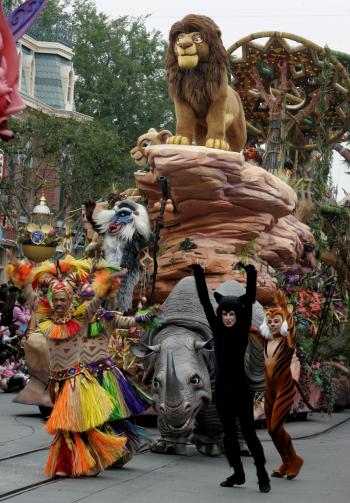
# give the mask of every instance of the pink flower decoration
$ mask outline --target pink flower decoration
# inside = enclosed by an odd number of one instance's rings
[[[321,312],[321,300],[320,295],[314,292],[305,290],[301,290],[299,293],[299,297],[297,305],[297,312],[298,312],[308,318],[314,318],[314,319],[319,317]]]
[[[8,26],[7,20],[4,14],[1,3],[0,5],[0,136],[3,140],[7,140],[13,137],[13,132],[7,129],[7,118],[11,115],[23,110],[26,106],[18,91],[18,83],[19,63],[16,49],[16,45]]]

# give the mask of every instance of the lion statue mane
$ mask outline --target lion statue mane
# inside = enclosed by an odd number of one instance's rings
[[[212,19],[201,15],[190,14],[172,25],[169,36],[169,44],[166,59],[166,65],[169,94],[175,105],[177,123],[175,136],[168,138],[167,143],[189,145],[195,140],[196,144],[226,150],[240,151],[244,146],[247,138],[245,118],[243,109],[239,95],[228,83],[227,71],[228,63],[228,55],[222,43],[220,30]]]

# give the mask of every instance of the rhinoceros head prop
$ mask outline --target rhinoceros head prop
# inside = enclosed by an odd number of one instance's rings
[[[203,406],[211,401],[211,381],[208,369],[209,359],[208,353],[212,350],[210,340],[206,341],[201,339],[199,335],[183,326],[167,325],[158,333],[163,340],[155,346],[139,345],[133,349],[134,355],[150,358],[150,368],[145,361],[145,365],[148,369],[148,374],[151,378],[151,387],[154,406],[160,417],[161,429],[167,431],[168,436],[186,437],[193,428],[196,415]]]

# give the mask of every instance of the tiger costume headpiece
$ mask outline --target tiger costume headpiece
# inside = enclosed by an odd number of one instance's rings
[[[266,310],[264,321],[260,327],[260,332],[262,336],[266,339],[271,339],[273,338],[272,334],[268,325],[268,320],[276,317],[280,317],[283,321],[280,330],[280,334],[284,337],[288,336],[289,330],[289,326],[288,321],[290,314],[286,298],[284,292],[280,290],[277,290],[275,298],[275,302],[277,305]]]

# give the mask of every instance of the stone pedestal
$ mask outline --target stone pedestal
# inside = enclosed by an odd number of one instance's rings
[[[170,189],[171,199],[167,203],[158,254],[157,301],[163,301],[181,278],[192,273],[187,267],[195,261],[205,266],[209,285],[214,288],[220,283],[231,278],[244,282],[244,274],[233,270],[236,263],[242,259],[255,265],[258,271],[258,300],[265,305],[271,303],[277,282],[271,276],[275,269],[284,270],[302,261],[305,267],[312,266],[313,256],[305,257],[304,243],[314,244],[314,239],[308,227],[298,222],[292,214],[296,203],[296,194],[286,183],[260,167],[244,162],[243,156],[237,153],[195,146],[159,145],[148,147],[147,151],[151,172],[135,172],[136,186],[147,198],[149,214],[152,221],[159,215],[161,192],[158,180],[161,175],[167,177]]]

